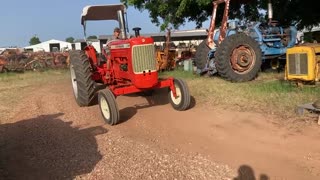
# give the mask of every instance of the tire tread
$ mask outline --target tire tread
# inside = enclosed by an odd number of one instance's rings
[[[75,72],[77,84],[78,86],[78,97],[76,97],[76,101],[80,107],[88,106],[92,105],[95,97],[95,83],[91,78],[92,73],[91,72],[91,65],[88,58],[84,52],[80,50],[70,51],[70,60],[71,66],[73,66]]]

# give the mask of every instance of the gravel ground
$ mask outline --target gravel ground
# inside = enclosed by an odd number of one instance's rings
[[[103,156],[102,160],[97,165],[92,172],[84,176],[81,176],[77,178],[93,179],[110,176],[111,179],[220,179],[222,180],[231,179],[233,174],[231,169],[227,166],[212,162],[201,155],[192,153],[188,154],[183,153],[176,149],[174,151],[158,149],[153,148],[145,144],[133,141],[115,134],[98,137],[98,141],[107,142],[102,144],[99,147]]]
[[[101,124],[99,120],[88,121],[88,119],[99,119],[100,117],[92,117],[92,110],[98,107],[94,107],[84,110],[77,107],[69,90],[63,84],[59,86],[53,85],[40,86],[35,95],[25,97],[16,107],[11,113],[6,122],[0,125],[0,160],[0,179],[22,179],[26,180],[43,179],[160,179],[232,179],[235,175],[235,171],[228,166],[211,161],[203,155],[193,152],[187,153],[175,148],[165,147],[160,147],[155,143],[147,144],[125,136],[115,128]],[[61,91],[67,91],[66,95],[61,94]]]
[[[75,103],[69,80],[63,80],[49,85],[39,85],[36,89],[30,87],[30,92],[22,91],[16,100],[18,103],[6,117],[1,117],[0,132],[0,180],[80,179],[116,179],[156,179],[185,180],[194,179],[231,180],[278,179],[299,180],[303,179],[318,180],[320,176],[320,147],[319,142],[320,134],[317,127],[310,127],[297,132],[282,128],[273,123],[278,121],[271,116],[249,112],[240,112],[224,110],[214,107],[197,106],[185,112],[174,111],[166,101],[159,95],[154,101],[162,100],[155,105],[148,105],[147,100],[139,96],[117,98],[123,123],[112,127],[104,124],[97,106],[81,108]]]

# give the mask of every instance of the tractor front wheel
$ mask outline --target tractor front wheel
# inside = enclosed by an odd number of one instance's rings
[[[110,125],[115,125],[119,123],[120,119],[119,111],[118,106],[116,102],[115,98],[112,92],[108,89],[103,89],[105,90],[101,90],[98,95],[98,99],[100,111],[106,123],[107,123]]]
[[[92,105],[95,97],[95,83],[91,78],[91,66],[88,58],[86,54],[82,51],[71,51],[70,54],[70,69],[72,85],[74,96],[78,105],[81,107],[86,106]]]
[[[184,80],[178,79],[174,79],[174,84],[176,92],[177,97],[175,98],[171,90],[169,92],[168,97],[170,102],[172,106],[175,110],[182,111],[188,109],[190,106],[191,99],[188,86],[187,85]]]
[[[217,50],[215,58],[216,63],[216,67],[220,75],[230,81],[235,82],[242,82],[249,81],[253,79],[257,76],[259,70],[260,70],[262,62],[262,53],[258,43],[252,38],[243,33],[240,33],[231,35],[222,41]]]

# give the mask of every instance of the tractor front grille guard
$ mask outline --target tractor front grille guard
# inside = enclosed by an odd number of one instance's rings
[[[289,70],[289,74],[300,75],[307,75],[308,73],[308,60],[307,55],[306,53],[303,53],[299,54],[291,54],[289,55],[288,64]]]
[[[133,70],[135,74],[141,74],[145,71],[152,72],[156,71],[156,61],[154,60],[155,54],[154,49],[154,45],[152,44],[148,44],[150,45],[137,45],[133,46],[132,51],[132,56]]]

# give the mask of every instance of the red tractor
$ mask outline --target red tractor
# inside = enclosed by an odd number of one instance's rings
[[[170,102],[174,109],[181,111],[188,109],[190,105],[190,94],[187,84],[182,80],[171,77],[166,79],[160,79],[156,70],[155,51],[154,40],[150,37],[146,37],[140,36],[139,32],[140,28],[134,28],[135,33],[135,37],[127,37],[125,19],[125,7],[123,4],[107,5],[86,6],[83,10],[81,18],[81,23],[84,28],[84,32],[86,35],[86,21],[99,20],[115,20],[119,22],[119,26],[121,30],[121,39],[108,41],[106,44],[107,50],[102,47],[100,55],[89,41],[83,50],[75,50],[70,52],[70,68],[73,91],[76,102],[80,107],[93,105],[97,96],[99,106],[102,116],[106,123],[113,125],[119,124],[120,119],[119,110],[116,101],[116,97],[127,94],[142,92],[149,92],[155,89],[162,88],[168,88],[168,97]]]

